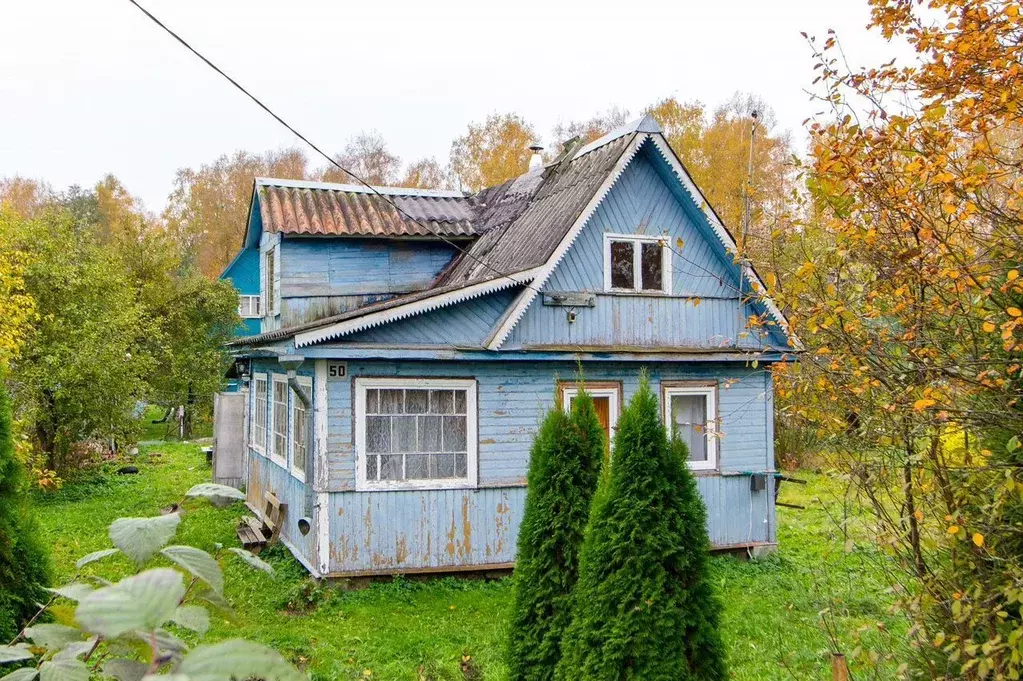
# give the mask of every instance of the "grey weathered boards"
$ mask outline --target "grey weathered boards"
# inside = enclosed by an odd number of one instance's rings
[[[566,160],[473,195],[381,187],[382,198],[361,187],[257,179],[245,248],[258,253],[264,332],[232,342],[247,382],[248,495],[253,503],[270,490],[289,506],[281,538],[314,575],[325,576],[507,568],[513,565],[532,439],[545,410],[569,404],[580,387],[578,371],[608,415],[608,435],[644,374],[661,401],[666,427],[698,446],[690,463],[708,507],[708,534],[716,548],[765,547],[775,544],[772,363],[791,360],[799,345],[751,270],[742,271],[734,259],[734,243],[649,118],[640,120],[566,156]]]

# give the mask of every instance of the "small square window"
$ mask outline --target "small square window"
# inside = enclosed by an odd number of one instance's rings
[[[670,250],[663,238],[638,235],[629,235],[605,234],[605,289],[610,291],[667,293],[671,292]]]

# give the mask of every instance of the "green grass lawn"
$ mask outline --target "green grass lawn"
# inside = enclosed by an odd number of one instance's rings
[[[466,665],[482,673],[484,679],[504,679],[502,652],[513,587],[512,580],[475,581],[446,578],[422,582],[401,579],[356,591],[317,586],[307,579],[303,568],[280,546],[262,554],[276,569],[275,577],[244,567],[234,558],[224,558],[228,597],[235,609],[230,619],[217,615],[207,640],[240,636],[268,644],[311,672],[313,679],[381,679],[408,680],[481,678],[464,673]],[[852,632],[863,629],[867,639],[877,638],[879,629],[898,630],[904,625],[889,612],[889,603],[867,542],[849,544],[838,527],[843,514],[839,485],[825,476],[807,475],[809,486],[785,485],[781,500],[807,505],[807,510],[778,509],[780,552],[754,563],[723,557],[713,559],[713,577],[725,605],[723,627],[733,679],[748,681],[830,678],[830,644],[820,623],[822,610],[840,634],[841,646],[847,651],[853,648]],[[35,500],[60,580],[69,581],[75,573],[74,560],[89,552],[110,546],[106,528],[115,517],[148,516],[177,501],[192,484],[209,480],[210,471],[198,447],[186,444],[166,444],[142,448],[138,475],[117,476],[110,467]],[[215,542],[236,547],[235,525],[245,508],[216,509],[203,502],[191,502],[175,541],[213,551]],[[134,568],[119,556],[85,568],[108,578],[122,577]]]

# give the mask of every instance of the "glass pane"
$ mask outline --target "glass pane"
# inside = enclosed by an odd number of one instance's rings
[[[417,432],[416,427],[417,416],[395,416],[391,418],[392,452],[415,452]]]
[[[467,477],[467,454],[463,452],[454,454],[455,462],[455,477],[462,478]]]
[[[433,463],[432,478],[451,478],[455,477],[454,470],[454,454],[430,454]]]
[[[453,391],[449,390],[435,390],[431,392],[431,402],[430,413],[435,414],[449,414],[454,413]]]
[[[662,257],[662,249],[659,243],[642,243],[641,258],[642,290],[663,290],[662,269],[663,258]]]
[[[459,390],[454,392],[454,413],[461,414],[465,414],[467,406],[467,392],[463,390]]]
[[[372,416],[366,418],[366,444],[367,452],[389,453],[391,451],[390,440],[390,417]]]
[[[399,389],[383,389],[379,391],[380,400],[379,413],[386,414],[399,414],[403,413],[403,390]]]
[[[634,276],[633,243],[621,241],[611,241],[610,250],[611,288],[634,289]]]
[[[377,480],[378,470],[378,456],[374,455],[367,455],[367,480]]]
[[[418,451],[423,452],[437,452],[442,451],[442,416],[420,416],[418,419]]]
[[[380,471],[379,480],[402,480],[402,455],[380,455]]]
[[[448,452],[462,452],[466,451],[466,443],[467,439],[466,428],[466,416],[445,416],[443,426],[443,451]]]
[[[428,460],[430,455],[424,454],[408,454],[406,457],[406,479],[428,479],[429,475]]]
[[[429,391],[425,390],[405,390],[405,413],[414,414],[422,414],[428,412],[429,404]]]
[[[689,447],[691,461],[700,462],[706,462],[708,457],[707,438],[707,414],[706,397],[701,395],[674,395],[671,400],[672,418],[675,425],[675,432]]]
[[[366,391],[366,409],[367,413],[372,414],[379,413],[379,390],[375,389],[370,389]]]

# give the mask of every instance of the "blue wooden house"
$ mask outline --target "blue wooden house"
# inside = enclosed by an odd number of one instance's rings
[[[245,295],[258,295],[260,332],[232,342],[232,351],[247,364],[247,495],[254,506],[271,490],[289,505],[282,538],[315,577],[499,569],[512,567],[524,501],[529,449],[542,413],[556,403],[567,406],[578,392],[577,370],[580,365],[609,435],[644,371],[660,397],[665,423],[690,444],[691,465],[708,508],[708,532],[715,548],[754,550],[775,545],[772,363],[791,357],[796,345],[780,312],[761,294],[763,287],[753,270],[735,264],[735,243],[665,140],[658,125],[649,116],[584,146],[572,145],[554,162],[476,194],[282,180],[256,179],[244,247],[229,274]]]

